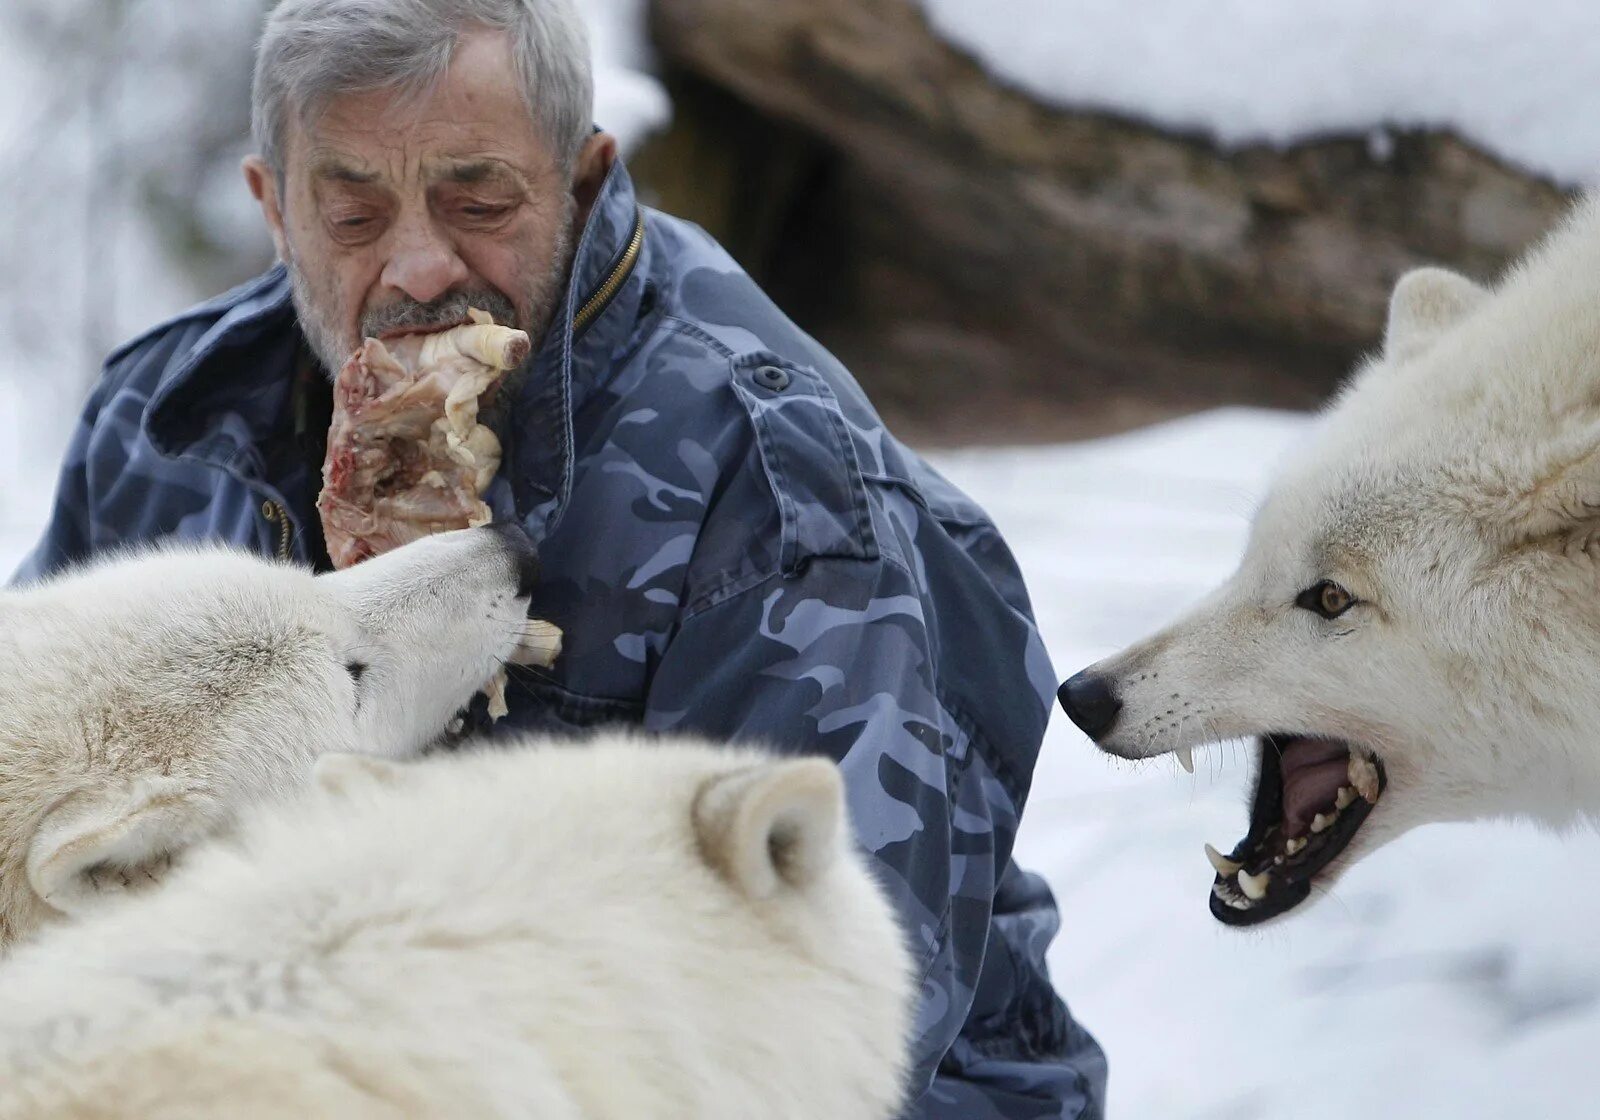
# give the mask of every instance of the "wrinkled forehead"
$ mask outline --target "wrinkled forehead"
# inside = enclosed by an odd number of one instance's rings
[[[362,176],[367,181],[450,174],[480,181],[494,175],[514,174],[533,181],[554,170],[557,162],[528,104],[508,55],[502,58],[493,44],[473,38],[464,42],[446,73],[423,86],[388,86],[335,93],[290,116],[286,159],[291,174]]]

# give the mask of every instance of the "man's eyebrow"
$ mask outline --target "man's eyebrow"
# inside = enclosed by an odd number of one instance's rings
[[[314,178],[333,180],[359,184],[370,184],[378,181],[379,177],[376,173],[360,171],[346,164],[335,156],[317,156],[311,161],[310,172]]]
[[[439,180],[468,185],[494,181],[508,182],[520,187],[525,185],[522,176],[507,164],[494,160],[473,160],[446,164],[437,175]]]

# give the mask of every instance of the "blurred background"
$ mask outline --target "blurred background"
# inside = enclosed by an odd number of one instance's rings
[[[579,0],[592,23],[600,124],[619,134],[645,199],[709,228],[797,320],[849,363],[892,424],[992,511],[1021,559],[1061,676],[1154,629],[1228,573],[1276,457],[1311,431],[1313,410],[1381,334],[1389,287],[1407,267],[1438,262],[1489,279],[1600,175],[1600,10],[1589,0],[1277,0],[1142,0]],[[1211,749],[1193,779],[1167,764],[1115,769],[1059,717],[1050,732],[1018,852],[1056,886],[1065,924],[1051,960],[1060,988],[1111,1055],[1113,1117],[1594,1116],[1584,1059],[1600,1032],[1600,903],[1581,887],[1600,850],[1589,834],[1558,841],[1511,825],[1427,829],[1373,858],[1312,911],[1260,934],[1227,934],[1208,917],[1205,840],[1226,850],[1243,830],[1241,751]],[[271,262],[270,245],[242,182],[252,45],[266,0],[4,0],[0,21],[0,568],[8,572],[37,535],[74,416],[108,350],[182,308],[256,274]]]

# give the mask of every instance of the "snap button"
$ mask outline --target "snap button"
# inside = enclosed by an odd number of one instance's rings
[[[753,378],[758,385],[771,391],[780,392],[787,388],[791,381],[790,373],[778,366],[766,365],[757,368],[754,372]]]

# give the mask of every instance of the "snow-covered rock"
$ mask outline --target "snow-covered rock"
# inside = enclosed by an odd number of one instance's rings
[[[1552,223],[1567,201],[1561,187],[1433,125],[1455,121],[1498,97],[1527,117],[1549,92],[1548,72],[1561,72],[1575,99],[1546,107],[1555,120],[1588,113],[1577,15],[1565,21],[1573,44],[1558,65],[1493,71],[1522,83],[1514,89],[1472,73],[1467,61],[1418,52],[1409,85],[1385,84],[1367,72],[1381,64],[1398,74],[1413,31],[1427,19],[1438,26],[1422,44],[1453,44],[1456,26],[1480,30],[1479,3],[1391,6],[1394,40],[1359,68],[1356,37],[1317,69],[1300,64],[1317,47],[1297,40],[1282,52],[1264,31],[1235,49],[1261,52],[1241,74],[1232,54],[1204,50],[1254,13],[1267,30],[1299,26],[1271,12],[1311,12],[1311,3],[1049,0],[817,0],[768,5],[739,0],[652,0],[661,55],[762,114],[739,129],[718,128],[723,101],[679,105],[681,159],[701,159],[721,139],[729,176],[683,177],[664,208],[726,206],[700,219],[716,232],[742,238],[810,316],[805,325],[837,350],[879,397],[920,409],[929,428],[977,383],[988,402],[1022,401],[1015,413],[1088,412],[1102,420],[1156,400],[1172,413],[1230,401],[1304,408],[1320,399],[1381,332],[1390,286],[1405,268],[1436,262],[1488,277]],[[1201,95],[1255,80],[1261,105],[1224,134],[1154,111],[1195,91],[1196,114],[1227,115],[1229,102]],[[1303,25],[1310,36],[1350,11],[1361,18],[1375,3],[1326,4]],[[1212,17],[1219,26],[1178,66],[1179,31]],[[781,238],[797,227],[827,253],[786,254]],[[1220,145],[1264,132],[1282,100],[1291,100],[1268,145]],[[807,150],[780,143],[798,130],[826,153],[803,175]],[[1372,108],[1310,120],[1291,109],[1323,104]],[[1425,89],[1432,100],[1395,116],[1379,111]],[[1575,161],[1584,156],[1587,124],[1569,129]],[[1517,61],[1513,41],[1495,59]],[[1151,53],[1122,67],[1137,45]],[[764,214],[771,228],[748,233]],[[1448,119],[1429,106],[1456,106]]]
[[[1469,0],[1447,4],[1397,3],[1392,0],[1208,0],[1141,0],[1137,3],[1077,0],[921,0],[934,27],[1000,77],[1057,106],[1109,111],[1179,130],[1203,133],[1231,147],[1265,143],[1281,147],[1329,135],[1384,135],[1389,128],[1448,130],[1534,173],[1571,185],[1600,183],[1600,86],[1593,80],[1600,12],[1589,0]]]

